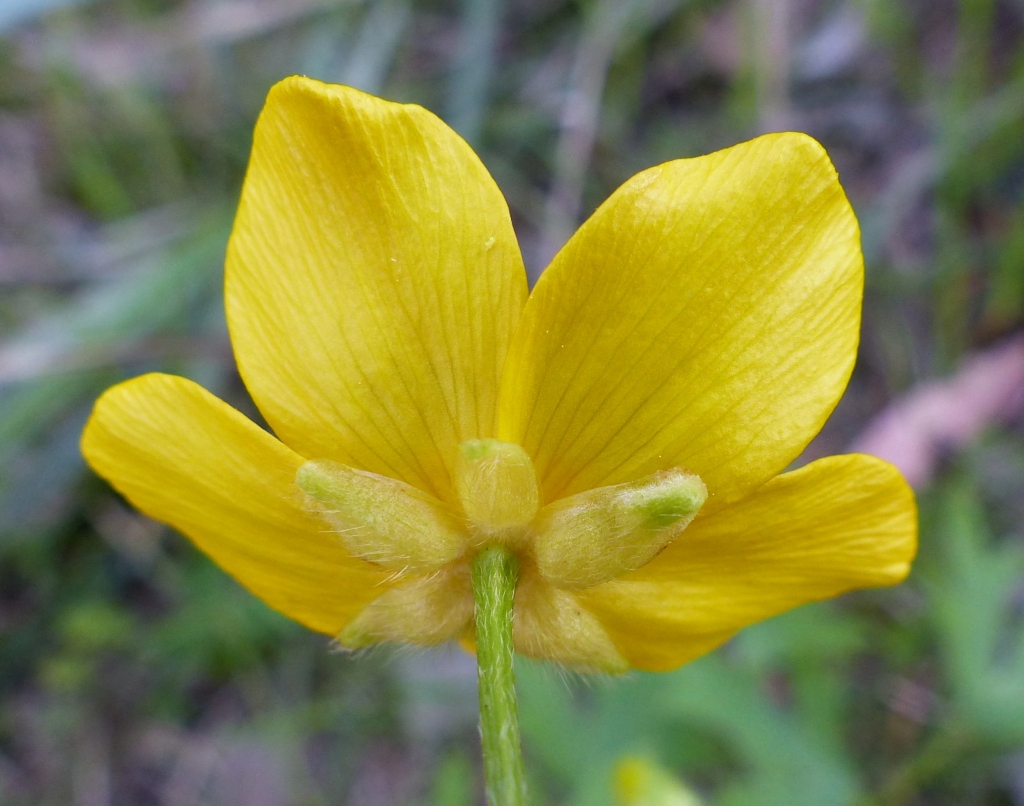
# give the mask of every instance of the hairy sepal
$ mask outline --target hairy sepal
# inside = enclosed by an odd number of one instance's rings
[[[586,673],[622,674],[629,670],[628,663],[616,647],[596,617],[580,605],[573,593],[555,587],[536,573],[527,571],[521,578],[515,594],[514,637],[515,650],[526,656],[555,662],[571,670]]]
[[[297,472],[296,483],[307,496],[311,507],[322,515],[353,555],[393,570],[423,573],[439,569],[462,555],[467,543],[464,526],[439,500],[401,481],[360,470],[329,460],[314,460],[304,463]]]
[[[423,646],[433,646],[464,634],[472,622],[474,606],[468,567],[463,566],[431,574],[405,579],[369,604],[345,628],[338,637],[338,643],[349,649],[358,649],[382,642],[400,642]]]
[[[455,486],[466,517],[477,533],[484,537],[514,543],[525,534],[524,529],[534,518],[539,508],[539,489],[532,460],[520,446],[493,439],[481,439],[464,442],[460,446],[455,472]]]
[[[573,589],[587,588],[612,579],[644,565],[681,533],[697,514],[707,497],[707,488],[697,475],[680,470],[670,470],[657,473],[634,482],[595,489],[557,501],[541,511],[534,526],[535,534],[534,548],[537,567],[542,575],[556,586]]]

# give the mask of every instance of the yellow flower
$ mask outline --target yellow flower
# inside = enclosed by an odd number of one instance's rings
[[[617,762],[614,773],[615,790],[618,802],[623,806],[703,806],[703,801],[693,792],[669,773],[646,758],[635,756],[625,756]]]
[[[431,644],[474,635],[468,563],[481,546],[500,541],[518,553],[522,570],[515,601],[516,649],[588,670],[671,669],[723,643],[741,627],[802,603],[904,579],[916,547],[914,496],[893,466],[863,455],[834,456],[778,476],[820,429],[848,382],[858,342],[863,270],[857,223],[824,150],[805,134],[772,134],[705,157],[668,162],[632,177],[601,206],[554,259],[530,295],[506,203],[473,150],[432,113],[295,76],[273,87],[260,118],[227,259],[225,291],[228,323],[241,375],[276,438],[189,380],[155,373],[120,384],[101,396],[82,439],[86,459],[140,510],[177,528],[269,606],[354,648],[383,640]]]

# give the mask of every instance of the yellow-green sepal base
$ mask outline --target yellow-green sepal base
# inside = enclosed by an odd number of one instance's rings
[[[472,584],[475,606],[476,640],[480,712],[480,728],[488,806],[524,806],[527,802],[526,780],[522,756],[513,665],[513,602],[519,570],[517,557],[503,546],[491,546],[480,552],[472,562]]]

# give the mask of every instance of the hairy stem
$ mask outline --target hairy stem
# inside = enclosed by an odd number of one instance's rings
[[[517,558],[502,546],[492,546],[481,551],[472,563],[472,583],[474,592],[478,667],[481,735],[488,806],[524,806],[526,802],[526,783],[522,757],[514,679],[512,634],[513,628],[513,599],[519,571]]]

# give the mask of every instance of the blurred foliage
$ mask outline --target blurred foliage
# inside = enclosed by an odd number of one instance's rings
[[[174,534],[132,512],[80,463],[76,442],[91,402],[110,383],[154,369],[194,378],[258,419],[234,371],[220,300],[221,262],[255,119],[269,85],[295,71],[422,104],[443,114],[476,146],[506,193],[533,277],[582,218],[627,176],[658,161],[708,152],[769,129],[807,130],[828,146],[861,219],[869,271],[862,352],[849,393],[807,456],[838,452],[895,396],[956,368],[967,353],[1019,330],[1024,322],[1024,3],[1014,0],[556,0],[0,0],[0,759],[0,804],[415,804],[466,806],[481,802],[472,663],[458,652],[348,656],[263,607]],[[520,667],[523,727],[538,804],[612,804],[619,760],[635,756],[635,803],[675,803],[692,792],[714,806],[1024,804],[1024,437],[1019,422],[997,428],[949,465],[922,498],[922,556],[908,585],[802,608],[745,632],[722,650],[671,674],[582,681],[527,662]]]

